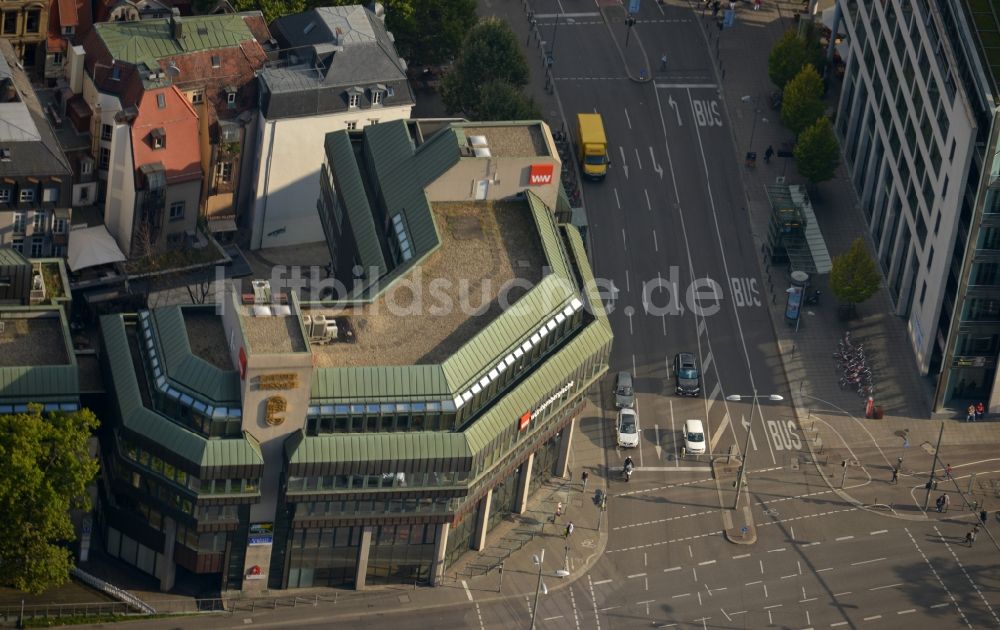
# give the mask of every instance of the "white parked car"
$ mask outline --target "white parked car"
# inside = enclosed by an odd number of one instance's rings
[[[618,446],[624,448],[636,448],[639,444],[639,434],[638,415],[636,410],[631,408],[624,408],[619,411],[618,420],[616,427]]]
[[[706,451],[706,440],[702,420],[690,419],[685,421],[684,426],[684,446],[687,453],[694,454],[704,454]]]

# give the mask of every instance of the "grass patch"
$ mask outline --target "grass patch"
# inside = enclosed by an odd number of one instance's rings
[[[158,614],[154,615],[120,614],[103,613],[91,615],[80,614],[35,618],[24,619],[23,628],[45,628],[72,625],[127,622],[132,621],[144,621],[178,616],[172,615]]]
[[[53,300],[65,297],[65,293],[58,265],[54,263],[41,263],[41,271],[46,291],[46,296],[47,300]]]
[[[134,260],[128,264],[128,274],[135,275],[173,270],[198,265],[205,265],[224,260],[223,256],[214,244],[210,242],[204,247],[195,249],[188,247],[168,251],[158,255],[145,257]]]

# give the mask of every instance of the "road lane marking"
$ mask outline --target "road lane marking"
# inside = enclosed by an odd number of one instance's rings
[[[726,618],[730,623],[732,620],[730,616],[723,610],[725,609],[720,608],[720,610]]]
[[[871,532],[870,533],[869,535],[877,535],[884,534],[888,532],[888,530],[884,529],[883,530],[879,530]]]
[[[945,602],[947,603],[943,603],[932,605],[929,608],[933,609],[943,607],[949,606],[952,604]]]
[[[777,552],[781,552],[786,550],[787,549],[783,547],[783,548],[772,549],[767,551],[767,553]]]
[[[760,580],[756,581],[750,582],[745,583],[745,586],[756,585],[756,584],[760,584],[763,582]]]
[[[847,621],[843,621],[841,622],[831,623],[830,627],[838,627],[843,626],[848,624],[848,622]]]
[[[626,108],[625,106],[624,111],[629,129],[630,129],[631,131],[632,127],[627,107]]]
[[[867,564],[882,561],[887,559],[883,557],[881,558],[872,559],[864,561],[860,561],[851,563],[851,566],[855,566]]]
[[[656,232],[654,229],[652,232],[654,243],[654,251],[658,253],[658,243],[657,239]]]
[[[839,597],[849,595],[853,592],[847,591],[849,592],[836,593],[832,596],[836,597]]]
[[[564,618],[564,615],[557,615],[559,616],[554,616],[542,619],[544,620],[542,621],[550,621],[558,619]]]
[[[732,559],[740,559],[745,558],[750,556],[752,554],[746,553],[748,554],[742,554],[734,556],[732,556]]]
[[[789,575],[783,576],[779,579],[788,579],[798,577],[798,574],[793,574]]]
[[[699,566],[705,566],[713,564],[717,563],[716,562],[716,560],[707,560],[709,561],[698,562]]]
[[[610,583],[614,580],[610,579],[604,579],[606,580],[602,580],[594,582],[593,581],[594,586],[599,585]]]
[[[679,570],[683,567],[677,566],[673,567],[672,567],[664,569],[664,572],[670,572]]]
[[[700,88],[709,89],[718,89],[717,84],[707,83],[654,83],[654,87],[658,89],[696,89]]]
[[[675,595],[671,598],[678,598],[687,597],[691,595],[690,593],[685,593],[683,594]]]
[[[990,604],[986,599],[977,583],[971,577],[952,546],[948,541],[941,533],[937,526],[934,526],[934,530],[938,535],[941,541],[952,555],[956,563],[969,583],[977,593],[998,626],[1000,626],[1000,619]]]
[[[537,13],[532,16],[536,19],[576,18],[599,17],[602,15],[598,12],[577,12],[573,13],[569,12],[562,12],[560,13]]]
[[[599,609],[600,612],[604,612],[610,610],[616,609],[622,607],[619,605],[614,605],[616,606],[612,606]]]
[[[636,605],[644,605],[655,602],[655,600],[643,600],[645,601],[636,602]]]
[[[917,609],[909,609],[905,610],[897,611],[897,615],[902,615],[906,614],[915,613]]]
[[[640,573],[638,574],[632,574],[627,576],[628,579],[632,579],[640,577],[644,577],[648,574],[644,573]]]
[[[843,541],[852,539],[855,537],[852,535],[848,536],[845,536],[836,538],[835,541],[840,542],[838,541]]]
[[[466,594],[469,601],[474,601],[473,598],[472,594],[469,588],[466,580],[462,580],[462,584]]]
[[[804,603],[817,600],[819,598],[815,597],[810,597],[812,598],[808,598],[800,600],[799,599],[799,603]]]
[[[814,571],[817,573],[833,570],[835,568],[833,567],[830,567],[821,569]]]
[[[904,530],[914,546],[920,554],[930,570],[940,585],[956,608],[961,618],[969,628],[973,627],[962,609],[958,604],[957,600],[943,580],[930,560],[920,547],[908,528],[904,527]]]
[[[882,615],[875,615],[873,616],[865,617],[864,616],[863,621],[870,621],[880,619],[882,618]]]
[[[902,586],[902,583],[897,583],[893,584],[883,586],[868,588],[869,591],[883,590],[882,589],[898,587],[898,586]]]

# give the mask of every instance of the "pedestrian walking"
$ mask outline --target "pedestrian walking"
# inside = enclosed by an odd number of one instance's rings
[[[980,522],[985,526],[988,516],[988,512],[984,509],[980,511],[979,516]]]
[[[966,422],[975,421],[976,417],[976,409],[974,405],[970,403],[967,409],[967,413]]]
[[[558,502],[556,508],[555,515],[557,518],[561,516],[563,511],[563,506],[562,502]]]
[[[730,0],[730,10],[735,11],[736,9],[736,0]]]
[[[944,503],[944,512],[947,513],[950,505],[950,496],[946,494],[943,495]]]
[[[973,542],[974,542],[975,536],[976,535],[972,532],[974,531],[968,531],[965,537],[965,543],[970,547],[971,547]]]
[[[944,505],[944,494],[936,499],[936,508],[938,513],[941,513],[943,509]]]
[[[979,402],[976,406],[976,421],[982,420],[985,414],[985,406],[983,402]]]
[[[574,523],[572,521],[567,524],[565,529],[564,536],[567,540],[573,532],[575,527],[574,528]]]
[[[660,71],[662,72],[666,71],[667,65],[667,55],[663,54],[661,57]]]
[[[774,154],[773,146],[769,145],[764,153],[764,161],[769,164],[770,160]]]
[[[712,4],[712,14],[713,18],[717,17],[721,7],[721,3],[720,0],[715,0]]]
[[[583,471],[581,475],[582,483],[582,492],[586,492],[587,482],[588,484],[589,474],[587,470]]]
[[[894,467],[892,470],[892,477],[890,483],[894,484],[898,483],[898,475],[899,469]]]
[[[945,475],[946,479],[951,479],[952,473],[952,466],[948,463],[945,468]]]
[[[756,11],[760,9],[762,4],[761,0],[754,0],[753,6],[753,10]]]

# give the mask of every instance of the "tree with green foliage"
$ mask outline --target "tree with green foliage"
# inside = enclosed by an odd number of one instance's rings
[[[509,25],[494,16],[482,20],[469,30],[455,63],[444,77],[441,94],[446,109],[452,114],[461,113],[472,119],[480,118],[482,88],[492,81],[500,81],[508,84],[516,90],[520,90],[528,83],[529,73],[527,62],[521,51],[519,42]]]
[[[853,312],[856,304],[866,301],[875,294],[881,283],[881,277],[871,256],[862,238],[858,237],[853,242],[850,248],[844,253],[833,258],[830,276],[830,287],[835,296]]]
[[[824,114],[826,106],[822,99],[823,91],[823,83],[822,79],[814,66],[807,64],[785,87],[780,114],[782,122],[797,136]]]
[[[806,29],[803,37],[794,29],[786,31],[782,37],[773,47],[768,60],[768,74],[773,83],[780,89],[784,89],[788,82],[796,76],[805,65],[810,64],[817,68],[822,69],[825,63],[824,51],[820,45],[818,31],[811,26]]]
[[[98,463],[88,452],[87,441],[100,424],[90,410],[43,413],[41,405],[31,405],[27,412],[0,415],[0,515],[0,585],[36,594],[67,582],[72,564],[71,552],[66,544],[76,537],[69,513],[73,509],[90,509],[86,488],[98,472]]]
[[[490,121],[515,120],[533,120],[541,118],[541,113],[534,100],[527,96],[520,90],[509,83],[501,80],[493,80],[482,86],[480,94],[480,105],[475,120]]]
[[[800,134],[793,150],[798,172],[814,185],[832,178],[840,159],[839,145],[828,117],[822,116]]]
[[[409,0],[412,10],[407,13],[401,10],[387,11],[386,18],[387,26],[394,36],[398,53],[413,67],[442,64],[452,61],[458,54],[466,34],[477,23],[476,0]]]

